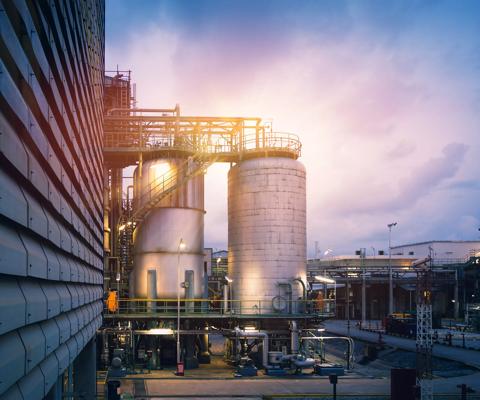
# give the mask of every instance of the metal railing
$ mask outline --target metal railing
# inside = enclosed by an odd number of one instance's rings
[[[256,315],[267,316],[277,316],[282,317],[290,315],[300,316],[305,315],[324,317],[330,317],[334,316],[334,300],[294,300],[286,303],[285,311],[276,311],[271,300],[233,300],[191,299],[182,299],[180,303],[180,316],[197,316],[240,316],[245,315],[252,316]],[[177,303],[177,299],[128,299],[122,298],[117,301],[116,307],[111,309],[105,307],[105,315],[122,315],[153,316],[157,315],[166,316],[176,316],[178,312]]]
[[[130,109],[127,115],[105,115],[104,132],[104,146],[109,152],[140,151],[154,151],[163,150],[210,154],[221,154],[234,156],[257,151],[270,151],[274,150],[288,153],[295,158],[300,157],[301,145],[298,137],[294,134],[282,132],[273,132],[270,125],[261,123],[259,118],[196,117],[157,115],[135,115],[135,109]]]
[[[187,159],[176,168],[169,171],[155,178],[153,181],[149,182],[148,187],[144,189],[138,199],[134,202],[132,214],[128,222],[132,223],[141,220],[145,215],[163,199],[167,196],[172,193],[189,180],[194,177],[205,173],[207,168],[216,161],[216,157],[205,157],[201,154],[197,154]]]

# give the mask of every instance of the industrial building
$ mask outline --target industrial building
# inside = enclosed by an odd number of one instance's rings
[[[476,267],[480,259],[480,241],[432,241],[392,247],[391,256],[387,255],[381,250],[378,255],[366,255],[366,248],[358,250],[355,255],[341,256],[330,256],[320,259],[310,259],[307,264],[309,282],[328,292],[327,298],[335,293],[336,307],[335,318],[358,320],[382,320],[391,312],[410,313],[416,310],[417,272],[416,265],[423,260],[427,260],[434,274],[433,283],[433,310],[435,318],[463,318],[470,304],[478,303],[479,278]],[[331,283],[319,282],[317,277],[324,277],[333,281]],[[390,309],[390,273],[393,299]]]
[[[0,313],[0,400],[64,399],[67,394],[92,399],[96,392],[96,331],[102,324],[103,298],[103,161],[102,144],[104,53],[104,1],[87,0],[57,1],[0,1]]]
[[[178,106],[138,109],[131,71],[104,71],[104,0],[38,1],[32,0],[0,1],[0,400],[92,399],[99,395],[97,386],[105,388],[105,398],[117,399],[125,377],[166,369],[182,377],[185,369],[197,371],[213,361],[212,342],[222,347],[221,367],[236,377],[254,377],[260,369],[272,378],[307,373],[312,377],[330,375],[332,384],[344,371],[343,365],[326,363],[325,341],[341,341],[347,371],[352,365],[354,345],[351,337],[323,335],[322,322],[331,317],[349,320],[381,320],[391,313],[419,310],[417,337],[419,359],[430,360],[432,317],[468,318],[470,307],[480,302],[479,278],[480,242],[435,241],[391,247],[389,253],[367,256],[364,248],[354,255],[306,260],[306,194],[307,172],[300,160],[302,145],[298,135],[276,131],[259,117],[188,116]],[[215,251],[204,246],[205,174],[213,163],[228,163],[228,250]],[[432,372],[425,364],[417,369],[417,380],[431,380]]]
[[[276,132],[259,118],[182,116],[178,105],[171,108],[135,109],[129,71],[114,71],[107,76],[104,131],[105,185],[104,205],[106,266],[105,288],[111,301],[101,332],[102,362],[107,368],[116,358],[131,370],[138,368],[160,369],[169,366],[193,368],[210,361],[209,336],[218,334],[226,340],[226,360],[253,373],[253,363],[273,374],[314,366],[315,361],[299,350],[302,329],[306,331],[331,314],[326,305],[308,297],[306,274],[306,170],[299,161],[301,143],[296,135]],[[229,162],[228,189],[228,252],[213,253],[212,249],[204,249],[204,172],[215,162]],[[126,185],[125,170],[134,166],[133,185]]]

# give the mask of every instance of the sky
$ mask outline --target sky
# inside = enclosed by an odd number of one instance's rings
[[[273,130],[296,133],[303,143],[301,161],[307,169],[307,248],[309,257],[314,256],[316,241],[320,252],[331,249],[334,255],[351,254],[357,249],[366,248],[368,253],[388,247],[388,223],[399,222],[392,230],[392,245],[432,240],[479,240],[480,233],[480,0],[444,1],[290,0],[188,0],[154,1],[106,0],[106,69],[131,69],[139,107],[171,107],[179,102],[183,115],[257,116],[273,123]],[[205,175],[205,247],[227,249],[227,164],[214,164]]]

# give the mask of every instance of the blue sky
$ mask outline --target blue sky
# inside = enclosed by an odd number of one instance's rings
[[[480,1],[179,1],[139,1],[107,0],[106,31],[106,67],[132,69],[140,107],[162,107],[180,103],[184,115],[254,115],[273,120],[276,130],[295,132],[301,137],[304,147],[301,160],[308,170],[308,255],[313,255],[314,242],[318,240],[320,249],[332,248],[336,254],[349,253],[360,247],[386,248],[388,237],[387,222],[398,221],[393,237],[394,244],[435,239],[479,240],[480,215],[479,188],[480,155]],[[205,245],[226,249],[226,165],[214,165],[206,175],[206,210]]]

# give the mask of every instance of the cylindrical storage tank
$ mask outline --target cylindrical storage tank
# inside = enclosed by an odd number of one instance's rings
[[[298,279],[306,283],[306,174],[304,166],[298,161],[287,158],[268,157],[245,160],[230,169],[228,179],[228,254],[229,277],[233,279],[232,286],[236,312],[246,314],[293,313],[299,312],[302,305],[303,289]]]
[[[192,279],[192,274],[185,271],[193,271],[193,298],[201,298],[204,291],[204,256],[203,252],[204,244],[204,180],[202,174],[190,179],[179,188],[175,190],[155,206],[138,225],[134,232],[134,267],[130,277],[130,292],[133,297],[142,298],[148,298],[148,288],[156,287],[156,298],[177,298],[177,267],[179,282],[184,282],[186,274]],[[157,193],[172,187],[177,178],[177,172],[182,170],[187,160],[181,159],[144,161],[140,175],[139,167],[134,172],[136,207],[147,204],[152,197],[148,192]],[[148,281],[149,277],[156,276],[156,285]],[[185,297],[185,289],[180,288],[181,298]],[[158,184],[166,177],[164,186]],[[184,241],[185,246],[180,246],[180,240]],[[149,271],[156,271],[156,274],[149,275]]]

